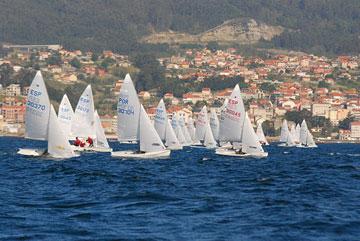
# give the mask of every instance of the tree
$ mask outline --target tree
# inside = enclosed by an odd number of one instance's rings
[[[47,59],[47,64],[50,65],[60,65],[62,64],[62,60],[60,54],[57,52],[53,52],[51,56]]]
[[[219,44],[215,41],[210,41],[207,45],[206,47],[208,47],[206,48],[213,52],[217,51],[220,47],[219,48]]]
[[[265,92],[269,92],[270,93],[276,90],[276,86],[272,83],[268,82],[264,82],[266,83],[262,83],[260,86],[260,89]]]
[[[99,56],[95,53],[92,53],[91,58],[92,61],[95,62],[97,61]]]
[[[353,122],[355,120],[354,116],[347,115],[349,116],[347,117],[343,120],[339,122],[339,129],[350,130],[351,122]]]
[[[77,69],[80,69],[82,65],[81,64],[81,63],[78,58],[74,57],[69,63],[70,65]]]
[[[139,76],[138,74],[138,79],[136,82],[136,86],[138,90],[148,90],[156,88],[159,89],[163,84],[165,80],[165,74],[164,69],[154,55],[150,53],[144,53],[136,55],[132,59],[135,66],[140,69]]]
[[[321,81],[319,81],[318,84],[318,88],[330,88],[330,84],[329,84],[323,80]]]
[[[285,117],[286,120],[295,122],[297,124],[301,124],[302,121],[305,120],[308,122],[308,121],[311,117],[312,116],[311,112],[305,109],[304,109],[300,111],[290,111],[286,112]]]
[[[102,61],[100,65],[105,69],[108,69],[109,66],[114,64],[116,61],[114,59],[110,58],[106,57],[108,58],[106,58]]]
[[[274,136],[276,135],[276,131],[274,127],[274,122],[267,120],[263,122],[261,123],[263,124],[261,124],[265,135],[268,136]]]

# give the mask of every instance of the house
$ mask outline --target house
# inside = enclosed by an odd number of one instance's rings
[[[360,140],[360,121],[355,121],[357,122],[351,122],[350,126],[351,132],[350,136],[351,136],[352,139]]]
[[[7,87],[6,87],[5,91],[5,95],[8,96],[20,96],[21,94],[21,89],[19,84],[12,84]]]

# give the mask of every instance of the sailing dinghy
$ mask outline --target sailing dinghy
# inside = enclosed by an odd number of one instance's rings
[[[139,123],[139,133],[140,137],[139,150],[137,151],[122,151],[112,152],[112,157],[118,157],[126,159],[143,159],[166,158],[170,156],[171,151],[166,149],[161,140],[160,137],[151,122],[145,110],[141,104],[140,111],[140,117],[138,121]]]
[[[305,120],[303,120],[302,124],[301,122],[300,133],[300,143],[298,146],[298,147],[307,148],[316,148],[317,146],[315,142],[314,141],[313,137],[308,128]]]
[[[162,141],[164,142],[167,149],[172,150],[181,150],[182,148],[171,125],[171,123],[167,116],[167,113],[165,105],[163,99],[161,99],[156,109],[156,114],[154,120],[154,126]]]
[[[246,113],[245,108],[241,95],[240,89],[238,85],[236,85],[232,93],[226,106],[224,111],[222,111],[220,121],[219,140],[223,142],[228,142],[232,143],[232,147],[221,147],[216,149],[216,154],[220,155],[236,157],[247,157],[260,158],[267,157],[268,153],[264,151],[260,144],[259,140],[254,130],[250,120]]]
[[[29,139],[38,140],[48,140],[48,128],[50,109],[50,102],[46,87],[41,73],[42,72],[38,71],[35,76],[30,86],[27,98],[25,118],[25,138]],[[17,153],[21,155],[30,156],[42,156],[46,151],[46,149],[36,148],[20,148]]]
[[[260,144],[265,145],[269,145],[268,141],[267,140],[263,131],[262,124],[261,122],[260,122],[257,127],[256,133],[259,139],[260,143]]]
[[[64,133],[67,138],[69,138],[71,135],[71,129],[72,121],[74,114],[74,112],[70,102],[66,94],[64,94],[64,95],[61,102],[59,106],[58,114],[58,118],[60,126],[60,128]]]

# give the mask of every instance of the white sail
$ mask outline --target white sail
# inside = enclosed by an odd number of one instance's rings
[[[25,118],[25,138],[33,139],[38,140],[47,140],[48,136],[48,126],[50,110],[50,102],[46,87],[42,76],[40,71],[38,71],[30,86],[27,99]]]
[[[242,146],[242,151],[248,154],[250,154],[264,152],[264,151],[255,132],[247,113],[245,115],[245,121],[243,129]]]
[[[280,140],[278,141],[282,142],[286,142],[287,140],[287,135],[289,131],[288,128],[287,120],[285,119],[284,118],[281,129]]]
[[[157,132],[154,127],[151,123],[150,119],[147,114],[143,106],[141,104],[140,111],[140,122],[139,126],[140,138],[140,151],[145,152],[154,152],[161,151],[166,149],[161,140]]]
[[[95,111],[94,116],[95,125],[96,133],[96,137],[95,141],[94,146],[100,148],[108,149],[110,148],[106,137],[105,134],[104,130],[102,126],[100,118],[97,111]]]
[[[182,116],[180,116],[178,120],[178,122],[184,137],[186,141],[187,146],[188,145],[191,145],[193,143],[190,135],[185,124],[185,118]]]
[[[305,120],[303,120],[302,124],[301,122],[300,133],[300,138],[299,140],[301,144],[305,145],[307,141],[308,130],[307,125]]]
[[[205,133],[204,142],[204,146],[208,148],[215,148],[217,144],[215,139],[213,135],[213,133],[211,129],[210,123],[209,122],[206,126]]]
[[[214,109],[211,109],[210,114],[210,126],[213,134],[213,138],[214,136],[215,140],[218,140],[219,138],[219,127],[220,123],[216,112]]]
[[[294,140],[294,138],[290,131],[287,132],[287,136],[286,145],[289,146],[295,146],[296,144]]]
[[[181,145],[178,140],[171,124],[171,121],[169,120],[167,120],[166,130],[165,139],[165,145],[170,148],[177,147],[181,146]]]
[[[193,143],[198,143],[199,141],[196,136],[196,135],[195,131],[196,132],[194,124],[194,120],[190,117],[188,120],[187,126],[188,130],[189,133]]]
[[[206,106],[204,106],[198,115],[198,117],[196,121],[196,128],[195,133],[198,140],[203,141],[204,141],[205,136],[206,126],[208,123],[208,117],[207,110]]]
[[[317,147],[317,146],[314,141],[312,134],[311,134],[309,130],[307,136],[306,145],[309,147]]]
[[[220,112],[221,112],[225,110],[229,100],[227,97],[224,101],[223,105],[220,107]]]
[[[49,122],[48,144],[48,152],[52,158],[70,158],[76,156],[68,140],[68,137],[61,131],[59,122],[54,109],[52,105],[51,104],[51,108]]]
[[[268,143],[266,139],[265,135],[262,128],[262,123],[259,123],[257,127],[256,133],[261,144],[262,143],[266,145],[268,145]]]
[[[165,106],[163,99],[161,99],[156,109],[156,114],[154,120],[154,126],[160,137],[164,142],[166,135],[167,118],[167,114]]]
[[[71,136],[71,129],[72,121],[74,114],[74,112],[70,102],[66,94],[64,94],[64,95],[61,102],[59,106],[58,117],[59,122],[60,126],[61,129],[68,138]]]
[[[117,134],[119,142],[135,141],[139,139],[139,123],[140,103],[133,83],[129,74],[127,74],[125,78],[122,86],[120,90],[120,93],[118,101],[117,110],[118,115],[117,118]]]
[[[91,85],[88,85],[82,94],[79,100],[76,108],[74,114],[72,122],[71,131],[73,137],[84,137],[82,138],[90,137],[94,138],[96,137],[94,124],[94,105],[93,96],[92,92]]]
[[[290,132],[291,135],[294,142],[299,142],[298,138],[297,140],[296,126],[294,125],[292,125]]]
[[[219,133],[219,138],[220,142],[242,142],[242,133],[245,117],[245,109],[241,95],[240,89],[238,85],[236,85],[231,95],[225,108],[221,113]]]
[[[300,130],[301,128],[299,124],[297,124],[295,129],[296,135],[295,136],[295,140],[298,142],[300,142]]]

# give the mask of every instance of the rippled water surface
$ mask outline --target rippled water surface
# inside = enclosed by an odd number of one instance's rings
[[[321,144],[318,149],[281,148],[274,145],[268,147],[269,158],[260,160],[226,158],[217,156],[211,150],[192,148],[173,152],[170,159],[135,161],[114,159],[108,154],[86,154],[70,160],[58,161],[35,158],[25,158],[15,154],[19,147],[41,146],[45,143],[15,138],[0,138],[0,239],[7,240],[17,239],[48,240],[247,240],[360,240],[360,145],[350,144]],[[133,147],[111,143],[112,147],[117,150]]]

